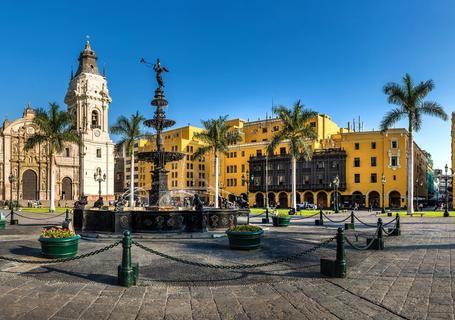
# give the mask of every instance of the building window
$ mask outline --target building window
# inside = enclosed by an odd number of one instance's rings
[[[97,149],[96,150],[96,154],[97,158],[101,158],[102,157],[101,154],[101,149],[99,148]]]
[[[371,142],[371,149],[376,149],[376,142]]]
[[[273,126],[273,127],[272,131],[276,132],[274,131],[279,131],[279,126]]]
[[[392,140],[391,142],[391,146],[394,150],[395,149],[398,147],[398,143],[397,140]]]
[[[262,156],[262,150],[256,150],[256,156],[258,157]]]
[[[371,173],[370,179],[371,183],[377,183],[377,174],[375,173]]]
[[[393,175],[393,180],[396,181],[396,175]]]
[[[242,164],[241,167],[241,172],[244,173],[245,171],[245,164]]]
[[[65,157],[70,157],[70,148],[65,148]]]
[[[310,122],[310,127],[312,128],[316,128],[316,122],[312,121],[314,122]]]
[[[391,166],[393,167],[397,167],[398,165],[398,156],[391,156]]]
[[[280,155],[285,155],[286,153],[286,148],[285,147],[281,147],[280,150]]]
[[[372,167],[376,167],[377,165],[377,158],[375,157],[371,157],[371,165]]]
[[[360,183],[360,174],[355,174],[354,177],[354,182],[356,183]]]
[[[241,156],[244,157],[245,157],[245,151],[241,151]]]
[[[285,179],[284,175],[279,175],[278,178],[278,184],[281,185],[279,186],[284,185]]]
[[[268,129],[267,131],[267,128],[262,128],[262,133],[267,133]]]
[[[357,142],[354,144],[355,150],[359,150],[360,148],[360,144]]]
[[[360,167],[360,158],[356,157],[355,159],[354,157],[354,167]]]

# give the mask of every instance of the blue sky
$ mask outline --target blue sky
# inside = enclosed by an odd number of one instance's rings
[[[455,1],[394,0],[368,1],[361,0],[265,1],[83,1],[2,1],[0,5],[0,32],[2,44],[0,52],[0,112],[11,118],[19,117],[29,100],[33,106],[46,106],[48,101],[57,101],[64,107],[63,99],[68,85],[71,68],[77,69],[77,58],[84,45],[86,35],[90,35],[92,46],[99,56],[99,68],[106,66],[112,101],[110,116],[111,123],[121,114],[128,115],[138,110],[150,119],[153,111],[149,104],[155,85],[152,70],[138,63],[142,56],[151,61],[158,57],[171,71],[165,75],[166,92],[169,102],[168,116],[176,120],[178,125],[200,125],[200,120],[225,115],[254,120],[270,112],[272,99],[278,104],[290,105],[299,98],[307,106],[319,112],[329,114],[341,127],[360,115],[366,129],[377,129],[383,114],[390,109],[382,92],[383,85],[390,81],[399,82],[406,71],[417,80],[433,79],[437,86],[428,99],[440,102],[449,114],[453,111],[455,99]],[[425,118],[423,129],[416,136],[417,143],[432,154],[437,168],[450,162],[450,121],[444,123],[437,119]]]

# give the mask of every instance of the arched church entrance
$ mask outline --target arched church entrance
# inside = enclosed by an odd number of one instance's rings
[[[37,177],[36,173],[32,170],[29,169],[24,172],[22,178],[22,199],[27,200],[38,200],[37,193]]]

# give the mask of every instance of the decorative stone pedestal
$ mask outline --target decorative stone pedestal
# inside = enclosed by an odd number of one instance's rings
[[[329,259],[325,259],[324,258],[320,259],[320,270],[321,274],[322,274],[329,277],[341,278],[345,278],[346,276],[346,262],[344,261],[338,261]]]
[[[367,245],[368,245],[372,242],[374,243],[367,249],[370,250],[384,250],[384,243],[383,238],[367,238]]]
[[[389,228],[388,231],[389,232],[388,236],[400,236],[401,234],[401,230],[396,228]]]
[[[355,230],[355,224],[353,223],[345,223],[345,230]]]

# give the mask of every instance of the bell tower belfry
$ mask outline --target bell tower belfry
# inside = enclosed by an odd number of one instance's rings
[[[113,198],[114,192],[114,146],[109,136],[108,115],[109,105],[112,101],[107,86],[107,81],[105,75],[100,75],[97,64],[97,58],[96,54],[92,49],[88,38],[84,49],[80,54],[78,59],[79,65],[75,74],[72,73],[69,86],[65,98],[65,103],[69,112],[73,115],[73,120],[78,133],[82,139],[79,152],[80,170],[80,193],[88,196],[90,201],[98,198],[99,186],[99,182],[94,180],[94,175],[101,170],[101,174],[106,174],[106,180],[101,183],[101,193],[105,200]]]

